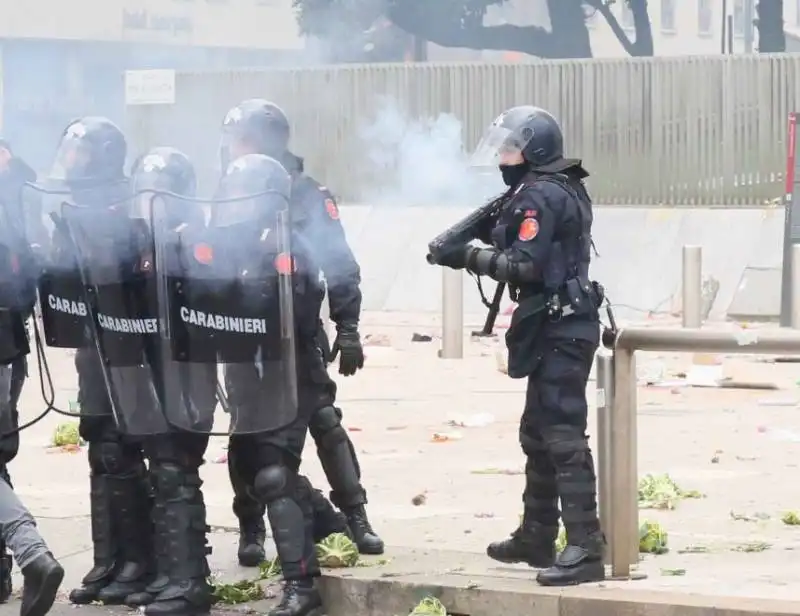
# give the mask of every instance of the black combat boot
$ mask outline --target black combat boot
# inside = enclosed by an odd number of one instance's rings
[[[256,567],[266,559],[266,555],[264,544],[266,537],[266,526],[262,516],[240,517],[239,522],[240,532],[238,550],[238,560],[240,565],[244,567]]]
[[[45,616],[53,604],[64,575],[64,570],[61,566],[53,557],[51,553],[46,552],[35,559],[21,570],[24,581],[20,616]]]
[[[267,616],[322,616],[322,602],[320,594],[315,588],[313,580],[304,579],[302,580],[288,580],[284,582],[281,599],[278,605],[269,612]]]
[[[165,505],[155,497],[152,506],[152,518],[154,538],[155,575],[152,580],[143,591],[134,593],[125,598],[125,604],[131,607],[140,607],[152,603],[157,595],[169,585],[168,570],[169,546],[167,542],[159,539],[159,532],[163,532],[163,528],[166,523],[165,516]]]
[[[310,521],[311,534],[314,542],[318,543],[332,534],[341,533],[353,538],[345,515],[337,510],[333,506],[320,490],[314,488],[305,476],[298,476],[298,502]]]
[[[317,411],[309,428],[317,445],[318,456],[331,488],[330,501],[345,514],[354,541],[362,554],[379,555],[384,553],[384,543],[371,526],[364,507],[367,503],[366,493],[361,483],[361,473],[355,449],[349,437],[341,424],[341,411],[333,407],[323,407]]]
[[[546,568],[552,566],[556,558],[555,546],[558,530],[558,526],[544,526],[525,518],[522,523],[507,539],[489,544],[486,551],[489,557],[499,562],[508,564],[519,563],[525,563],[534,568]]]
[[[280,604],[268,612],[268,616],[321,616],[322,599],[314,584],[314,578],[319,576],[320,570],[315,551],[315,546],[310,534],[311,526],[308,522],[308,504],[298,503],[295,498],[281,497],[267,504],[267,512],[278,558],[281,564],[284,580],[283,592]]]
[[[150,491],[143,466],[138,472],[125,476],[110,477],[112,505],[119,545],[119,566],[112,582],[99,591],[97,599],[106,605],[123,605],[128,596],[143,591],[151,579],[154,566],[153,543],[153,532]]]
[[[145,616],[194,616],[208,614],[214,602],[213,589],[208,582],[210,571],[206,557],[212,552],[207,540],[206,510],[201,489],[202,482],[196,470],[187,469],[171,463],[164,463],[154,467],[151,471],[156,487],[157,502],[164,505],[164,514],[159,521],[156,531],[156,541],[166,546],[163,557],[160,561],[159,576],[166,576],[168,582],[144,609]]]
[[[8,552],[4,542],[0,539],[0,604],[7,602],[11,596],[13,591],[12,580],[12,557]]]
[[[559,517],[557,488],[554,468],[544,445],[537,435],[533,436],[521,434],[520,439],[527,457],[525,470],[526,482],[523,497],[524,511],[521,523],[508,539],[490,544],[487,548],[487,555],[494,560],[504,563],[525,563],[532,567],[541,568],[551,567],[555,559],[555,542],[557,538]]]
[[[540,572],[537,576],[537,583],[547,586],[562,586],[601,581],[605,579],[605,571],[603,562],[605,550],[605,538],[601,531],[597,512],[596,491],[596,478],[592,456],[586,437],[573,436],[561,427],[555,425],[552,435],[547,435],[553,440],[552,457],[556,472],[556,480],[561,501],[562,517],[567,535],[567,546],[558,556],[553,566]]]
[[[584,530],[571,530],[567,527],[568,544],[565,548],[557,557],[553,566],[538,573],[537,582],[544,586],[564,586],[603,581],[605,577],[604,559],[606,542],[603,533],[598,530],[590,534],[586,534]]]
[[[372,528],[368,518],[364,505],[346,508],[344,511],[351,534],[361,554],[374,555],[380,555],[384,553],[385,546],[383,541]]]
[[[115,527],[110,504],[110,490],[107,476],[92,474],[90,478],[90,506],[91,528],[93,551],[93,567],[83,578],[81,587],[70,591],[69,600],[76,604],[88,604],[97,600],[99,592],[113,580],[117,569],[118,548],[115,532]]]

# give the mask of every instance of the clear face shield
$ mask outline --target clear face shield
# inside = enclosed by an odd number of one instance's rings
[[[470,166],[479,168],[496,167],[500,165],[514,165],[523,163],[522,151],[533,136],[532,130],[529,136],[520,135],[520,131],[513,131],[500,125],[496,121],[487,130],[470,158]]]
[[[237,134],[229,132],[224,132],[220,140],[219,153],[220,170],[224,173],[231,162],[244,155],[259,153],[257,148],[253,147],[247,139]]]
[[[91,153],[88,148],[86,143],[79,138],[74,136],[67,135],[62,140],[56,155],[54,163],[49,175],[49,179],[57,181],[64,181],[88,179],[87,171],[91,161]]]

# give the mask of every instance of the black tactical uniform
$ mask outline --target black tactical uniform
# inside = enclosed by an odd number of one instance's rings
[[[230,442],[230,452],[237,456],[237,470],[252,480],[252,494],[266,510],[285,582],[282,600],[269,616],[307,616],[321,608],[321,598],[314,586],[314,580],[320,573],[314,546],[309,485],[298,474],[308,423],[307,410],[312,408],[316,392],[310,375],[323,370],[323,360],[316,341],[318,311],[313,299],[319,295],[319,271],[293,231],[291,243],[293,324],[288,325],[296,335],[296,357],[290,361],[296,373],[296,415],[290,423],[279,429],[238,433],[234,429]],[[233,217],[242,203],[223,203],[226,197],[257,194],[269,190],[288,197],[291,190],[291,179],[288,173],[276,160],[260,154],[250,154],[238,158],[230,164],[217,192],[218,203],[209,223],[212,228],[222,228],[217,216]],[[265,377],[258,365],[225,363],[225,381],[232,417],[263,417],[265,421],[278,412],[277,393],[261,391]],[[277,207],[266,205],[258,198],[253,208],[256,220],[225,224],[239,245],[236,250],[246,250],[257,260],[261,252],[270,253],[269,246],[248,248],[248,234],[270,224],[261,220]],[[274,241],[265,234],[261,242]]]
[[[291,204],[293,223],[299,234],[299,239],[313,252],[326,280],[331,316],[337,327],[337,336],[330,355],[321,320],[318,336],[326,361],[340,354],[339,373],[349,377],[363,367],[364,356],[358,331],[361,306],[360,269],[348,244],[339,217],[339,209],[330,191],[303,172],[303,160],[287,150],[291,129],[284,113],[277,105],[261,99],[250,99],[231,109],[224,120],[221,153],[222,165],[237,155],[256,152],[274,157],[291,173],[293,182]],[[383,554],[384,544],[369,523],[365,508],[367,497],[360,480],[361,471],[353,444],[341,423],[343,411],[335,405],[336,385],[329,376],[325,366],[311,365],[307,377],[314,390],[304,402],[311,407],[302,412],[309,420],[309,430],[317,445],[318,454],[331,488],[330,500],[345,514],[354,539],[363,554]],[[246,473],[246,454],[238,451],[232,442],[229,454],[229,471],[235,492],[234,511],[239,519],[241,528],[239,558],[242,565],[255,566],[263,557],[263,511],[249,494],[247,486],[252,484],[251,474]],[[317,509],[326,509],[316,494]],[[320,310],[322,297],[318,297]]]
[[[598,309],[602,300],[602,288],[589,280],[592,214],[591,201],[580,180],[587,176],[579,160],[563,159],[563,136],[556,120],[544,110],[528,106],[512,108],[500,116],[492,125],[475,153],[476,164],[484,165],[500,156],[500,169],[508,189],[498,218],[490,228],[479,230],[478,237],[492,248],[460,247],[438,260],[440,265],[468,270],[507,283],[517,304],[506,339],[509,352],[508,371],[512,378],[528,378],[527,395],[519,432],[520,443],[527,459],[523,522],[509,539],[488,545],[487,554],[500,562],[524,562],[543,569],[536,578],[542,585],[565,585],[604,579],[603,557],[605,542],[597,516],[596,477],[587,435],[587,406],[585,390],[600,335]],[[556,557],[554,545],[558,530],[560,500],[568,547]]]
[[[94,563],[92,569],[84,576],[81,587],[73,590],[69,596],[72,603],[83,604],[99,601],[109,604],[122,604],[130,594],[144,590],[152,571],[152,533],[150,487],[140,442],[120,432],[114,417],[98,354],[87,331],[86,345],[75,352],[75,364],[78,374],[78,403],[81,409],[79,432],[87,443],[90,469],[90,508]],[[129,184],[124,172],[127,143],[120,129],[109,120],[101,117],[87,117],[70,124],[64,131],[51,180],[64,183],[70,193],[69,199],[84,208],[102,211],[129,198]],[[57,231],[53,239],[54,263],[72,254],[70,242]]]
[[[157,575],[143,591],[127,596],[126,603],[132,606],[146,605],[145,614],[152,616],[208,613],[212,604],[212,588],[207,581],[210,571],[206,557],[212,550],[207,544],[206,510],[199,471],[209,440],[208,433],[185,431],[175,427],[171,432],[142,437],[142,447],[149,464],[149,473],[154,495],[152,512]],[[131,174],[132,191],[135,196],[133,206],[146,218],[152,215],[154,198],[160,200],[165,205],[163,225],[165,233],[180,228],[183,234],[200,233],[205,224],[202,206],[166,195],[155,196],[151,191],[164,191],[192,199],[196,194],[196,178],[194,168],[187,156],[175,148],[157,147],[135,162]],[[204,402],[212,409],[217,405],[213,396]]]
[[[44,234],[40,233],[38,222],[41,218],[38,201],[32,191],[23,191],[24,182],[36,182],[36,173],[24,161],[13,156],[10,144],[0,138],[0,202],[4,214],[0,223],[10,229],[16,237],[25,238],[25,243],[32,243],[35,233],[37,241],[42,241]],[[24,382],[27,377],[27,355],[23,354],[13,358],[10,364],[11,374],[10,407],[14,430],[19,427],[17,406]],[[13,487],[8,467],[17,455],[19,450],[19,432],[15,432],[0,438],[0,477]],[[13,559],[0,539],[0,602],[6,602],[12,593],[11,567]],[[35,287],[31,287],[30,305],[15,318],[15,327],[19,327],[19,321],[25,322],[32,315],[32,305],[35,300]]]
[[[34,519],[14,493],[7,465],[16,457],[19,449],[19,417],[17,407],[27,372],[27,358],[30,348],[25,325],[33,312],[39,268],[31,244],[43,240],[38,210],[26,211],[25,207],[31,200],[27,194],[23,205],[23,185],[36,180],[36,174],[23,160],[14,157],[8,143],[0,139],[0,282],[0,397],[0,477],[7,485],[1,490],[0,501],[4,522],[0,540],[0,603],[5,603],[12,595],[12,560],[6,545],[7,539],[21,568],[24,579],[22,614],[33,616],[43,615],[50,609],[64,574],[63,568],[56,562],[37,530]]]

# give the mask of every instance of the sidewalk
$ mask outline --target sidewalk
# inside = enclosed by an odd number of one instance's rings
[[[483,555],[487,543],[503,537],[516,526],[521,507],[523,457],[516,442],[524,382],[509,379],[497,370],[496,341],[467,341],[465,360],[438,360],[439,341],[411,342],[412,333],[435,334],[439,329],[429,316],[367,315],[364,326],[368,357],[366,370],[356,378],[340,380],[340,402],[363,469],[373,524],[386,541],[389,564],[344,571],[345,579],[379,578],[383,583],[401,578],[455,580],[465,585],[474,579],[534,589],[532,570],[498,566]],[[776,383],[781,390],[769,391],[688,388],[672,385],[639,389],[640,473],[669,473],[684,490],[700,490],[706,498],[681,501],[673,511],[641,510],[641,519],[659,520],[669,533],[670,554],[645,557],[639,569],[649,577],[639,582],[605,583],[602,588],[631,589],[795,601],[800,600],[800,528],[781,523],[783,513],[800,510],[800,496],[794,480],[800,460],[800,365],[767,363],[761,358],[738,356],[723,360],[727,377]],[[11,467],[16,489],[38,518],[42,532],[67,569],[64,590],[76,585],[91,563],[88,511],[88,471],[85,452],[53,453],[45,447],[59,418],[53,414],[23,433],[20,455]],[[251,576],[236,564],[236,521],[230,509],[232,495],[224,462],[225,439],[213,437],[203,471],[210,524],[214,525],[212,567],[224,580]],[[640,354],[640,371],[668,381],[689,367],[690,356]],[[65,353],[50,353],[51,367],[58,383],[60,406],[67,407],[75,385],[70,359]],[[23,418],[33,418],[42,407],[34,366],[21,403]],[[320,486],[325,484],[311,441],[303,468]],[[0,616],[18,611],[17,604],[0,606]],[[342,588],[325,582],[330,597]],[[595,398],[593,382],[586,394],[593,405]],[[419,551],[442,551],[422,557]]]

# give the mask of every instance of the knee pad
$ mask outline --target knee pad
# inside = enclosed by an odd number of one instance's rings
[[[269,503],[284,497],[291,495],[292,487],[292,474],[289,469],[284,466],[273,465],[261,469],[256,473],[254,484],[254,493],[259,500],[264,503]]]
[[[198,474],[194,471],[183,467],[173,462],[165,462],[152,464],[150,470],[151,479],[157,496],[161,499],[171,499],[178,495],[182,487],[199,488],[202,483]]]
[[[144,467],[141,453],[130,447],[118,442],[90,442],[88,446],[88,458],[91,471],[99,475],[128,475],[144,472]]]
[[[557,468],[562,466],[583,465],[587,462],[589,450],[587,438],[579,428],[569,425],[554,425],[542,429],[542,436],[554,464]]]
[[[520,429],[519,436],[519,443],[524,454],[529,457],[540,455],[548,450],[547,449],[544,443],[540,438],[532,436]]]
[[[347,434],[341,424],[342,413],[339,408],[331,406],[324,406],[316,411],[309,422],[309,429],[313,437],[318,443],[318,445],[324,448],[334,446],[348,440]]]

